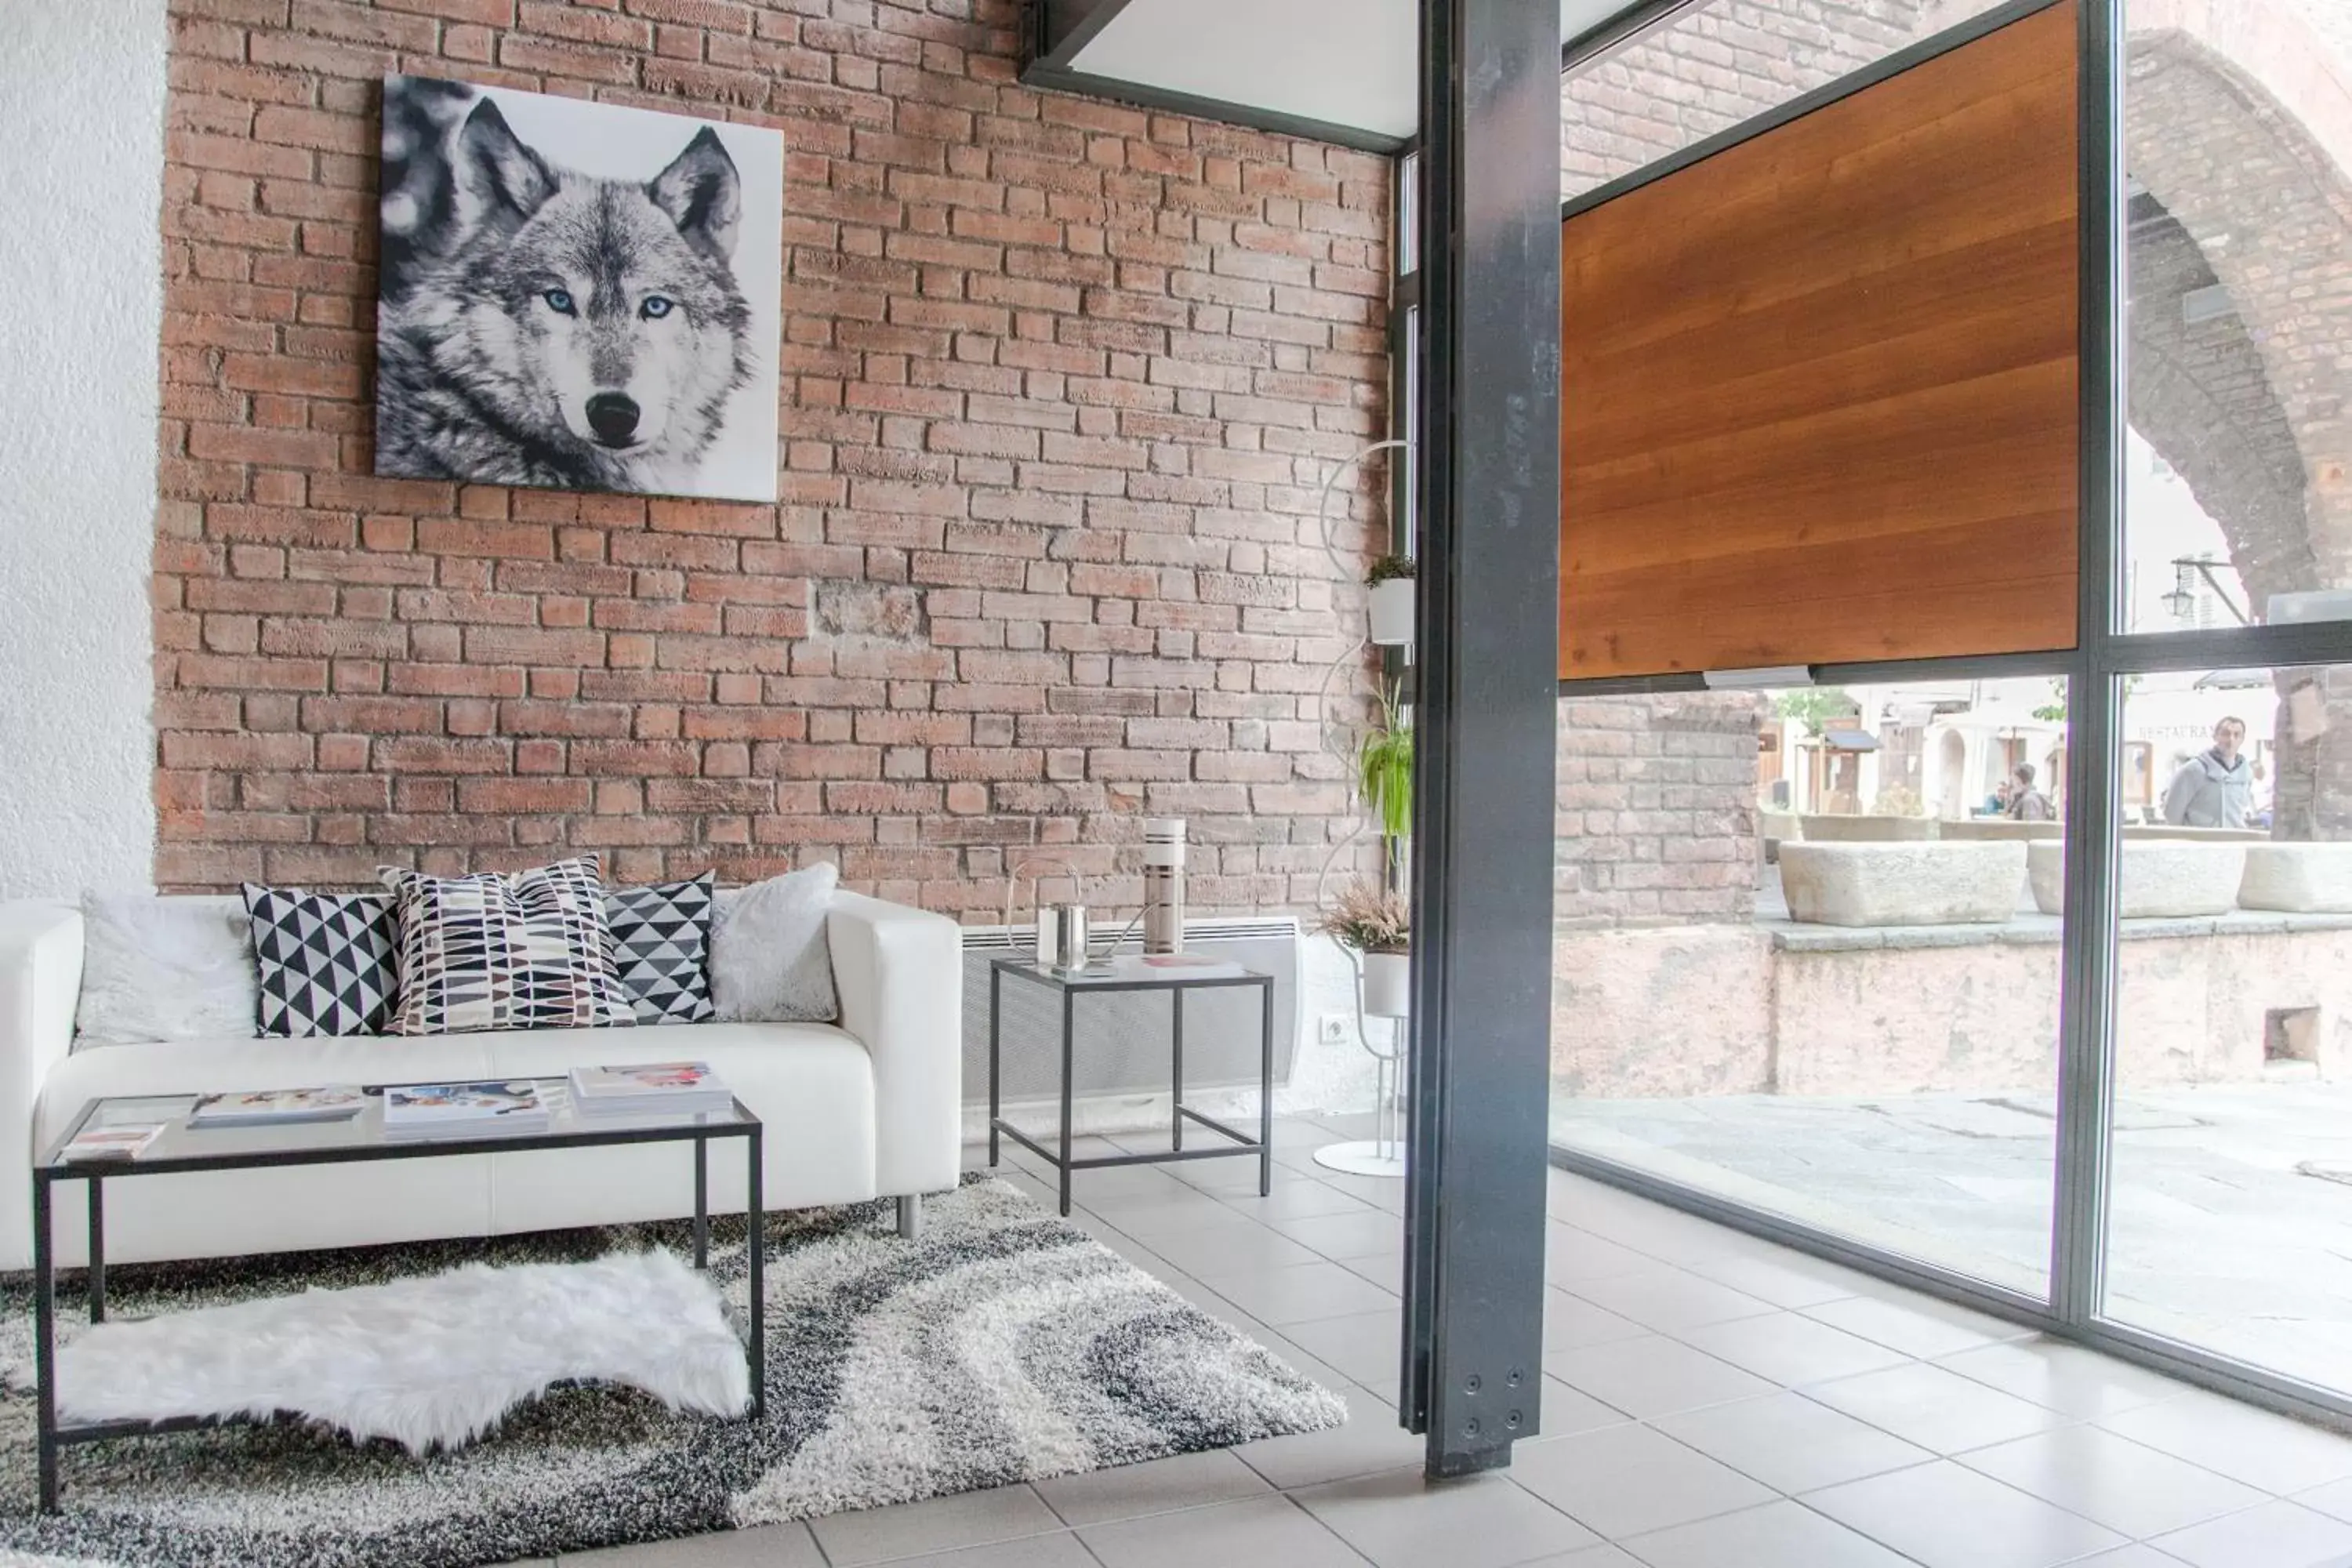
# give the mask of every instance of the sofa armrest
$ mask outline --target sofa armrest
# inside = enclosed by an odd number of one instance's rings
[[[27,900],[0,903],[0,1268],[23,1268],[31,1265],[29,1173],[37,1106],[45,1079],[70,1050],[82,969],[84,928],[79,909],[55,902]]]
[[[865,1045],[871,1058],[876,1096],[876,1178],[878,1195],[905,1195],[952,1188],[961,1166],[962,960],[961,932],[954,921],[856,894],[837,893],[828,911],[827,935],[843,1028]]]

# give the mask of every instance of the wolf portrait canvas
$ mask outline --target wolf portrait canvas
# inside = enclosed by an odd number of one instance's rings
[[[773,130],[427,78],[394,76],[384,82],[375,467],[378,475],[616,492],[776,500],[783,144]]]

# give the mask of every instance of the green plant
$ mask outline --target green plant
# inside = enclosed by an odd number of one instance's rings
[[[1820,737],[1828,720],[1859,716],[1859,704],[1848,692],[1837,688],[1808,688],[1782,693],[1776,701],[1776,711],[1781,718],[1798,720],[1802,723],[1809,737]]]
[[[1410,948],[1411,910],[1405,897],[1365,878],[1345,888],[1336,904],[1321,917],[1318,930],[1347,946],[1366,953],[1401,953]]]
[[[1412,801],[1413,735],[1401,710],[1399,688],[1391,684],[1381,691],[1381,720],[1364,738],[1358,752],[1358,782],[1361,795],[1378,821],[1383,837],[1393,840],[1410,836]]]
[[[1417,576],[1417,561],[1412,556],[1388,554],[1377,558],[1370,566],[1366,579],[1368,585],[1376,585],[1385,581],[1399,579],[1412,580]]]

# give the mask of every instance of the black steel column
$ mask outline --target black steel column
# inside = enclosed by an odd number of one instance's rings
[[[1559,194],[1559,11],[1553,0],[1423,0],[1422,43],[1423,405],[1419,438],[1423,510],[1419,577],[1411,1124],[1402,1421],[1428,1436],[1426,1468],[1434,1477],[1507,1465],[1512,1442],[1538,1429],[1548,1124],[1557,681],[1560,288]]]

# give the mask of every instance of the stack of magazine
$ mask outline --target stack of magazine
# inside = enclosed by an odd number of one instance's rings
[[[355,1117],[363,1106],[363,1094],[358,1087],[339,1085],[274,1090],[241,1091],[206,1094],[197,1100],[188,1120],[192,1128],[258,1126],[342,1121]]]
[[[572,1068],[570,1077],[573,1103],[583,1114],[617,1116],[724,1114],[733,1107],[732,1093],[703,1061],[589,1067]]]
[[[384,1091],[384,1128],[388,1140],[526,1135],[548,1131],[551,1111],[536,1083],[526,1079],[390,1086]]]

